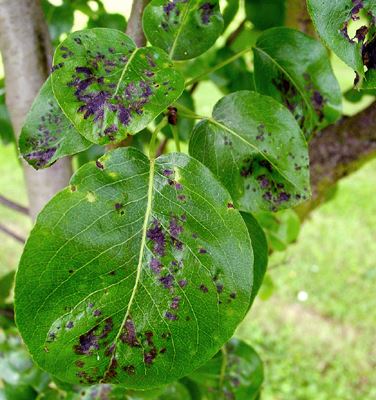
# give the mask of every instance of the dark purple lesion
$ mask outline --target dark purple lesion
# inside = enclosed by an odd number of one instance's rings
[[[156,255],[161,256],[161,257],[165,255],[166,247],[166,237],[162,226],[158,220],[156,219],[155,218],[151,226],[147,231],[146,236],[153,244],[153,251]]]
[[[201,21],[204,25],[208,25],[210,22],[210,20],[214,13],[216,6],[216,4],[211,2],[206,2],[200,7],[201,17]]]
[[[122,329],[121,336],[120,334],[120,339],[123,343],[128,345],[131,347],[141,347],[140,341],[138,340],[136,330],[135,324],[131,317],[129,315]]]
[[[352,7],[349,12],[348,16],[344,22],[343,22],[342,26],[339,31],[344,38],[350,43],[353,44],[363,42],[368,32],[368,28],[365,26],[363,26],[357,30],[355,35],[352,39],[348,33],[350,21],[356,21],[360,20],[360,13],[364,8],[364,4],[363,0],[352,0]]]

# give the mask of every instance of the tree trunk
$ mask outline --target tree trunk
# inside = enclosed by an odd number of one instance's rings
[[[6,100],[15,134],[18,139],[26,115],[41,86],[49,74],[51,63],[52,49],[47,27],[43,15],[39,0],[0,0],[0,48],[4,64],[6,93]],[[59,161],[47,170],[36,171],[23,162],[25,180],[29,199],[30,211],[30,216],[34,219],[45,204],[57,191],[66,186],[72,174],[71,161],[68,157]]]

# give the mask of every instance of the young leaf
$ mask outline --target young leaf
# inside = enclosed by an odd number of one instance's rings
[[[190,154],[210,168],[230,192],[237,206],[241,211],[250,212],[261,209],[275,211],[282,208],[289,208],[308,198],[310,194],[309,183],[309,169],[307,144],[293,116],[287,109],[272,98],[248,91],[240,91],[223,97],[215,106],[213,112],[213,117],[202,121],[196,126],[191,136],[189,148]]]
[[[85,150],[92,144],[80,135],[64,114],[58,104],[52,92],[51,78],[49,77],[42,87],[31,108],[28,114],[20,136],[19,143],[20,151],[25,160],[36,169],[44,168],[49,166],[57,160],[65,156],[74,154]]]
[[[333,73],[327,51],[321,43],[294,29],[281,27],[271,29],[262,34],[257,41],[254,51],[254,73],[256,90],[263,94],[270,95],[285,105],[294,115],[307,138],[315,131],[335,122],[341,115],[342,96],[339,85]]]
[[[261,286],[266,272],[268,261],[268,244],[266,236],[263,230],[256,219],[252,214],[246,213],[241,213],[243,219],[247,227],[251,240],[253,250],[254,258],[254,273],[252,293],[250,306],[252,305],[255,298]]]
[[[26,245],[16,278],[15,301],[17,324],[25,342],[37,363],[59,379],[71,383],[92,384],[98,382],[118,383],[130,388],[149,389],[172,381],[187,374],[211,358],[230,337],[248,309],[252,289],[253,255],[247,229],[238,211],[229,206],[231,197],[202,164],[184,154],[169,154],[150,162],[138,149],[121,148],[107,154],[95,163],[88,163],[78,170],[69,187],[55,196],[41,213]]]
[[[163,50],[151,47],[137,49],[132,39],[116,29],[96,28],[73,33],[55,51],[52,79],[53,91],[58,102],[64,112],[81,134],[94,143],[103,144],[124,139],[129,134],[135,134],[143,129],[180,96],[184,88],[183,76],[172,68],[171,62]]]
[[[364,62],[362,54],[363,45],[365,40],[368,29],[375,26],[376,14],[376,4],[374,0],[335,0],[331,1],[313,0],[307,0],[308,9],[314,24],[319,34],[328,47],[336,53],[338,57],[348,64],[352,68],[362,77],[364,76]],[[349,26],[352,21],[360,20],[359,13],[364,11],[369,21],[368,26],[363,26],[357,30],[353,38],[349,31]]]
[[[143,17],[143,26],[145,34],[150,43],[167,51],[173,60],[187,60],[198,56],[208,50],[222,33],[224,26],[223,18],[220,12],[219,4],[219,0],[152,0],[145,10]]]
[[[261,359],[253,348],[244,342],[237,339],[233,339],[225,345],[225,352],[219,352],[213,359],[190,375],[189,378],[198,384],[208,400],[222,399],[245,400],[256,400],[260,393],[264,377],[263,366]]]

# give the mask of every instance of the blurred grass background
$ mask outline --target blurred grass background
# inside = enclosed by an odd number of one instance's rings
[[[265,363],[264,400],[376,400],[376,348],[375,344],[376,308],[375,286],[376,282],[376,160],[369,163],[358,172],[342,181],[333,200],[314,212],[309,220],[304,223],[297,243],[289,247],[285,253],[276,253],[270,258],[269,273],[275,287],[272,297],[265,301],[258,300],[236,334],[254,345]],[[26,205],[26,195],[19,158],[13,145],[0,145],[0,194]],[[0,233],[0,276],[16,268],[22,249],[14,240]],[[195,94],[196,107],[203,114],[209,114],[213,105],[223,95],[211,82],[203,82]],[[25,237],[31,226],[27,218],[0,206],[0,221]],[[352,71],[338,59],[333,57],[333,68],[343,91],[350,89],[354,77]],[[108,11],[129,14],[130,1],[104,0]],[[350,115],[365,107],[370,102],[370,98],[366,98],[359,104],[344,103],[345,114]],[[75,30],[86,25],[85,16],[77,12]],[[3,72],[0,61],[0,78]]]

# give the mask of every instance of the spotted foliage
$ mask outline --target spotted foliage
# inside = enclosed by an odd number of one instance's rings
[[[164,49],[169,53],[171,58],[177,60],[185,60],[197,57],[209,49],[220,35],[222,33],[224,24],[222,16],[220,12],[218,0],[152,0],[145,10],[143,18],[143,26],[146,35],[151,44]]]
[[[24,250],[17,276],[15,298],[18,327],[28,348],[39,365],[63,381],[85,385],[101,382],[125,385],[129,388],[150,388],[167,383],[187,374],[212,357],[232,334],[248,308],[252,291],[253,255],[247,229],[238,211],[228,205],[232,201],[228,193],[202,164],[186,155],[172,154],[150,161],[135,148],[122,148],[105,154],[99,161],[85,164],[72,179],[70,186],[54,197],[41,213]]]
[[[48,78],[39,93],[33,104],[24,124],[19,141],[20,152],[26,161],[36,169],[44,168],[49,166],[57,160],[65,156],[77,153],[84,150],[90,146],[90,142],[80,135],[64,114],[57,102],[52,92],[51,79]]]
[[[59,104],[78,131],[90,141],[101,144],[120,141],[130,134],[135,134],[143,129],[182,94],[184,82],[180,74],[172,68],[171,62],[163,50],[151,47],[137,49],[133,41],[121,32],[116,30],[99,28],[72,33],[55,51],[52,79],[53,90]]]
[[[293,117],[288,110],[273,99],[253,92],[242,91],[223,97],[214,108],[212,118],[202,121],[195,127],[190,140],[189,150],[191,155],[208,166],[227,188],[230,192],[235,202],[236,207],[243,211],[248,212],[262,209],[274,211],[295,205],[309,198],[310,194],[309,181],[309,169],[307,145],[302,133]]]

